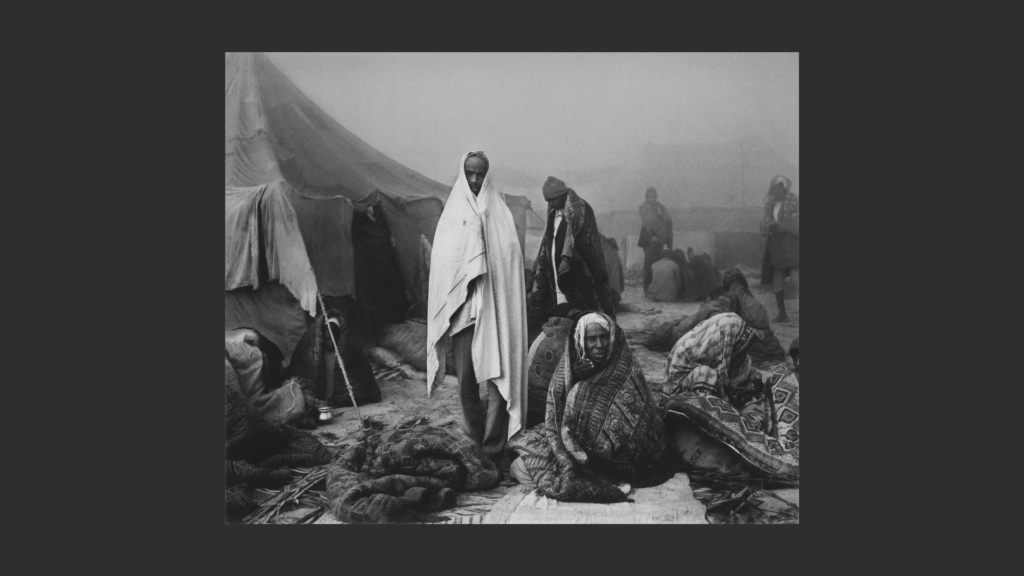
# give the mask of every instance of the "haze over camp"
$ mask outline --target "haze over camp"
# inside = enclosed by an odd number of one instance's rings
[[[799,57],[795,53],[226,53],[225,264],[226,523],[635,523],[797,523],[799,517]]]

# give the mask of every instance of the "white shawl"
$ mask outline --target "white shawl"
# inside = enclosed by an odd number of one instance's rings
[[[427,327],[427,394],[443,379],[445,372],[445,355],[452,345],[449,330],[452,316],[466,300],[469,283],[479,277],[476,289],[481,295],[471,350],[474,370],[479,383],[492,380],[507,403],[510,437],[523,427],[526,410],[526,358],[527,346],[526,307],[523,258],[512,214],[500,194],[492,186],[493,163],[488,160],[488,168],[478,196],[474,198],[465,176],[464,167],[468,154],[461,159],[458,177],[438,222],[431,251]]]

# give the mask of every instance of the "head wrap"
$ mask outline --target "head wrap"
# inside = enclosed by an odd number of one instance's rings
[[[772,179],[770,187],[774,187],[777,184],[782,184],[787,192],[790,190],[791,182],[786,176],[778,175]]]
[[[722,287],[728,291],[730,285],[733,281],[737,280],[741,282],[744,288],[750,289],[748,283],[744,275],[735,267],[731,267],[723,274]]]
[[[544,183],[542,190],[545,200],[551,200],[567,193],[568,191],[565,182],[550,175]]]
[[[585,340],[587,327],[591,324],[596,324],[605,328],[611,337],[612,329],[609,318],[603,314],[595,312],[582,316],[577,323],[574,335],[574,340],[578,357],[582,359],[585,355]]]
[[[474,151],[467,154],[467,159],[474,157],[479,157],[485,160],[489,164],[489,160],[483,151]]]

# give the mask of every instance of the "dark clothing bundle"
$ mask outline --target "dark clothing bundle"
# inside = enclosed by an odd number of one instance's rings
[[[332,456],[328,449],[314,437],[308,433],[283,423],[272,424],[267,421],[238,388],[237,377],[229,363],[225,360],[225,428],[226,434],[225,453],[226,506],[228,512],[240,517],[257,506],[242,491],[231,488],[236,486],[278,488],[291,482],[292,476],[281,467],[308,467],[322,465],[331,461]]]
[[[350,523],[388,523],[415,520],[423,513],[433,512],[455,506],[456,492],[478,490],[493,487],[501,480],[501,473],[477,444],[462,434],[412,420],[385,429],[367,431],[361,441],[329,468],[327,474],[327,493],[330,510],[338,520]]]

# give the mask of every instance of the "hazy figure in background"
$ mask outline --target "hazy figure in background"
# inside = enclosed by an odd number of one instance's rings
[[[527,300],[531,324],[543,324],[555,311],[572,309],[600,311],[615,319],[615,301],[604,256],[604,250],[593,209],[560,179],[550,176],[544,183],[542,192],[548,204],[546,229],[533,268],[533,285]]]
[[[714,290],[722,285],[722,278],[721,273],[712,261],[710,255],[705,252],[695,255],[691,246],[688,250],[689,257],[687,267],[692,274],[693,281],[688,295],[696,301],[705,301],[710,298]]]
[[[673,252],[667,249],[662,252],[662,258],[651,266],[652,281],[649,290],[649,296],[658,302],[672,302],[678,300],[681,294],[680,268],[673,258]]]
[[[764,204],[764,216],[761,223],[761,232],[767,239],[762,265],[762,285],[771,284],[774,291],[779,313],[773,322],[788,322],[788,317],[785,309],[784,298],[785,279],[789,277],[792,270],[799,268],[799,200],[797,196],[789,192],[791,181],[783,175],[773,178]]]
[[[652,281],[651,266],[662,257],[662,250],[667,246],[670,251],[673,247],[672,240],[672,219],[666,207],[657,201],[657,190],[652,186],[646,189],[646,200],[639,208],[642,221],[642,226],[638,246],[644,249],[645,256],[644,267],[644,287],[645,295]]]
[[[523,259],[512,214],[500,195],[491,185],[490,162],[482,152],[471,152],[462,157],[460,172],[439,220],[430,257],[427,346],[427,395],[444,377],[447,350],[453,347],[466,434],[482,446],[483,452],[497,462],[501,459],[508,438],[522,428],[526,410],[526,336],[525,289]],[[480,404],[480,386],[485,382],[488,393],[487,406]]]

